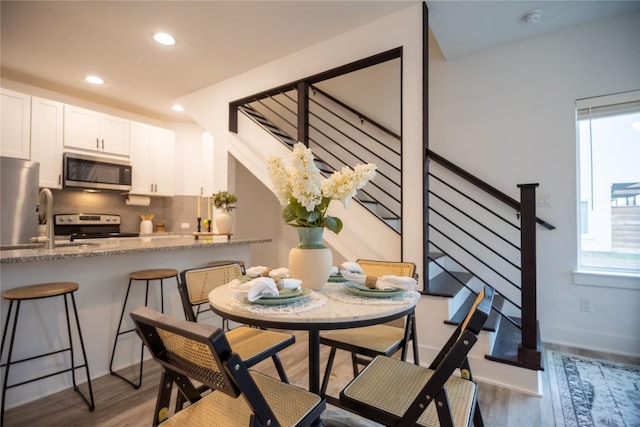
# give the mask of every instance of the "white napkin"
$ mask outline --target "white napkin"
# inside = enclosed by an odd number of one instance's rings
[[[334,267],[331,267],[330,275],[334,275],[334,276],[338,274],[339,272],[339,270],[337,266],[332,266]]]
[[[246,270],[246,274],[250,277],[257,277],[261,276],[263,272],[267,270],[267,266],[255,266],[251,267]]]
[[[274,279],[269,277],[259,277],[246,283],[243,287],[248,287],[247,299],[251,302],[253,302],[265,296],[270,297],[278,296],[279,292],[278,287]],[[301,284],[301,280],[288,278],[289,279],[281,279],[283,289],[297,289]]]
[[[363,271],[360,265],[355,262],[343,262],[341,265],[341,270],[346,270],[350,272],[356,273],[363,274]]]
[[[269,272],[269,277],[270,277],[276,280],[281,279],[288,277],[290,273],[288,268],[283,267],[283,268],[274,269]]]
[[[417,280],[411,277],[388,275],[377,277],[375,288],[381,290],[405,290],[409,291],[417,289]],[[342,276],[349,281],[365,285],[366,277],[364,274],[353,273],[347,270],[341,270]]]

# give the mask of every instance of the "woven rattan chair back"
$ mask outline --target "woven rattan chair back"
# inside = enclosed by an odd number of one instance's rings
[[[386,275],[404,276],[417,278],[415,273],[416,267],[415,263],[409,262],[400,262],[382,261],[358,259],[356,262],[362,268],[364,275],[378,277]],[[387,325],[404,328],[406,324],[406,318],[403,318],[388,322]]]
[[[209,293],[215,288],[230,282],[234,279],[239,278],[242,274],[240,264],[234,263],[223,265],[185,270],[180,273],[181,280],[178,286],[180,291],[186,318],[187,320],[196,321],[199,314],[207,310],[201,309],[200,305],[208,305],[209,302],[208,297]]]
[[[138,332],[154,358],[164,369],[160,384],[153,425],[184,426],[216,425],[235,426],[253,426],[310,425],[318,419],[325,407],[325,402],[316,395],[272,378],[250,372],[238,354],[232,351],[230,344],[223,330],[211,325],[172,318],[142,305],[131,313]],[[173,383],[179,387],[179,392],[191,402],[189,406],[167,420],[169,413],[168,408]],[[193,380],[213,390],[204,396]]]
[[[377,356],[340,394],[340,404],[347,409],[381,424],[399,426],[447,426],[466,427],[472,424],[476,427],[483,427],[483,422],[477,402],[477,384],[473,382],[467,355],[475,343],[490,313],[494,292],[491,287],[486,286],[479,293],[465,320],[453,333],[434,360],[428,369],[385,356]],[[454,375],[459,368],[461,376]]]

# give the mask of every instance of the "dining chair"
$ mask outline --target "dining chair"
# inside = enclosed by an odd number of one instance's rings
[[[283,366],[278,353],[285,348],[295,343],[295,336],[290,334],[251,327],[244,325],[232,329],[224,328],[227,339],[234,351],[238,353],[247,366],[251,367],[268,358],[272,359],[279,376],[283,382],[289,382],[286,372]],[[208,296],[212,289],[226,284],[242,276],[241,264],[230,262],[230,264],[190,269],[181,272],[178,287],[187,321],[198,322],[198,316],[206,310],[200,310],[200,306],[209,304]],[[175,409],[179,410],[182,406],[184,397],[179,394]]]
[[[473,380],[467,356],[477,339],[491,311],[494,290],[489,286],[485,286],[478,294],[464,321],[459,325],[428,368],[385,356],[378,356],[340,392],[340,405],[346,409],[383,425],[404,426],[454,426],[459,427],[470,426],[472,422],[475,427],[483,427],[483,421],[477,401],[477,393],[478,385]],[[460,376],[452,375],[460,368]]]
[[[320,334],[320,343],[331,347],[323,378],[321,389],[321,395],[325,396],[330,378],[337,349],[345,350],[351,353],[353,376],[358,375],[359,365],[366,365],[373,358],[379,355],[391,356],[401,349],[401,360],[406,360],[408,343],[412,341],[414,364],[419,365],[418,349],[416,337],[415,314],[413,309],[406,317],[387,323],[357,328],[326,331]],[[411,262],[394,262],[358,259],[356,263],[361,267],[365,275],[378,277],[386,275],[404,276],[418,278],[415,272],[416,266]]]
[[[153,425],[172,426],[309,426],[318,421],[326,406],[325,400],[318,395],[271,377],[249,370],[241,357],[234,349],[223,330],[212,325],[191,322],[170,317],[147,307],[142,306],[132,312],[131,316],[140,335],[153,356],[163,369],[154,415]],[[173,384],[177,385],[181,393],[188,398],[190,405],[169,417],[169,406]],[[212,392],[203,396],[193,381],[206,385]]]

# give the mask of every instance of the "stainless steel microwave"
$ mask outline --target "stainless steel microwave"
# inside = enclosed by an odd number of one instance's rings
[[[63,188],[75,188],[101,190],[116,191],[121,191],[125,192],[131,190],[132,180],[132,167],[130,163],[120,160],[74,153],[63,153]]]

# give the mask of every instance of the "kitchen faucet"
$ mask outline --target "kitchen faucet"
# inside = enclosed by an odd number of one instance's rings
[[[47,188],[43,188],[40,192],[39,197],[39,203],[43,196],[45,197],[45,212],[46,218],[45,222],[46,226],[46,233],[47,241],[45,247],[48,249],[54,249],[54,228],[52,211],[53,209],[53,196],[51,190]],[[42,203],[39,204],[38,209],[42,209]]]

